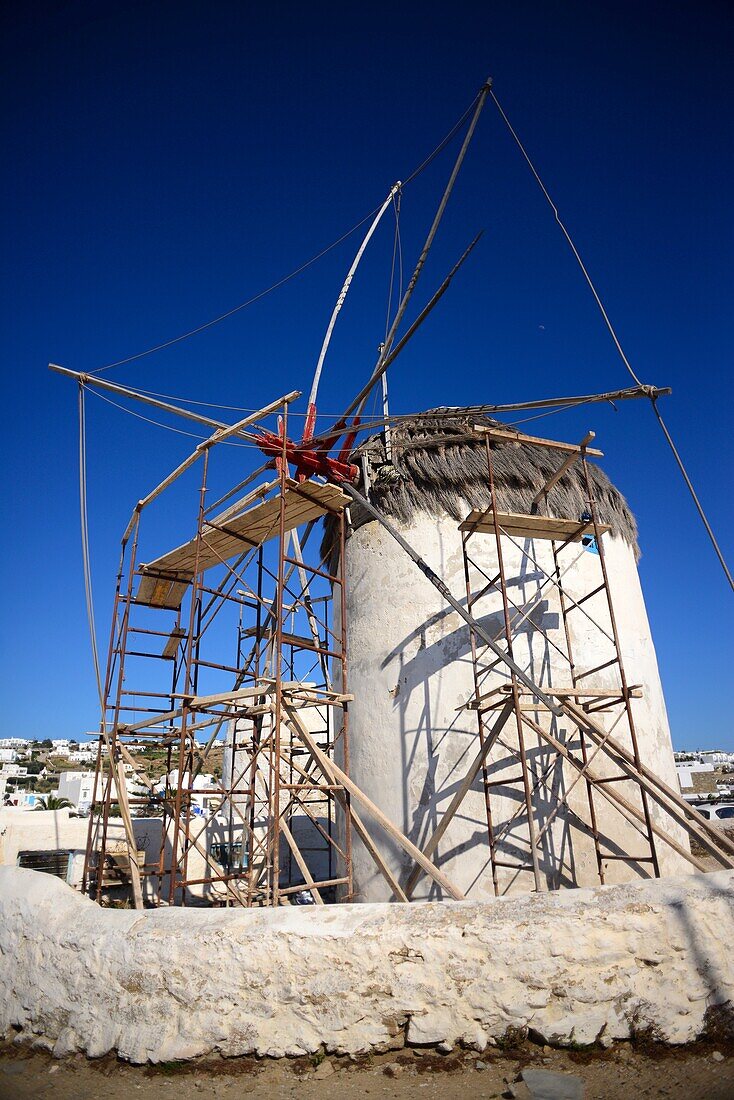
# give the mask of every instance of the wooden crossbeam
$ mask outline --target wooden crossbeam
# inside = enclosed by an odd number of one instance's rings
[[[585,452],[588,445],[595,437],[595,433],[591,430],[582,441],[578,449],[570,453],[555,472],[550,476],[541,488],[536,494],[531,503],[534,511],[541,500],[548,495],[551,490],[577,461],[581,454]]]
[[[336,779],[345,789],[375,820],[386,833],[431,877],[455,900],[465,900],[464,896],[458,888],[422,853],[339,767],[325,755],[315,742],[296,712],[285,703],[285,710],[298,735],[316,758],[323,770],[330,769]]]
[[[614,690],[567,688],[544,688],[545,694],[556,699],[599,700],[624,700],[624,692],[621,687]],[[483,695],[478,699],[471,699],[457,707],[456,711],[467,710],[479,710],[483,711],[501,708],[504,704],[505,698],[513,692],[512,685],[504,684]],[[641,698],[643,694],[642,687],[638,685],[631,685],[627,690],[629,698]],[[534,693],[524,688],[517,688],[518,695],[525,698],[533,697]],[[544,709],[541,704],[533,704],[529,709]]]
[[[174,658],[182,639],[185,637],[186,633],[183,627],[180,626],[173,629],[170,636],[166,642],[162,651],[162,656],[170,659]]]
[[[496,512],[497,523],[504,533],[518,537],[569,542],[580,542],[584,535],[594,530],[593,523],[538,515],[502,512]],[[493,511],[473,510],[459,526],[459,530],[474,533],[495,534]],[[598,524],[599,531],[604,534],[611,529],[609,525]]]
[[[502,442],[506,441],[523,444],[537,445],[570,453],[579,454],[583,451],[588,455],[595,457],[603,457],[603,452],[597,449],[582,446],[533,436],[515,431],[496,428],[485,424],[475,423],[472,430],[478,434],[489,435],[490,439]]]

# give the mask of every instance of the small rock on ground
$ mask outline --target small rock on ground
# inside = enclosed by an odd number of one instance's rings
[[[567,1074],[559,1073],[543,1069],[526,1068],[522,1074],[522,1080],[526,1085],[533,1100],[583,1100],[584,1094],[584,1084],[581,1078]]]
[[[315,1079],[324,1079],[334,1074],[335,1070],[331,1062],[327,1060],[323,1060],[317,1067],[313,1075]]]

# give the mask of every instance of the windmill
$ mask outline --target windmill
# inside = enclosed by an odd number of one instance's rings
[[[363,418],[367,398],[445,292],[478,241],[474,239],[404,335],[397,337],[492,84],[488,80],[477,95],[466,133],[425,242],[369,379],[330,428],[315,432],[318,390],[331,335],[363,253],[402,185],[395,184],[371,221],[332,312],[314,375],[300,442],[291,438],[296,391],[229,425],[101,379],[54,367],[59,373],[205,424],[213,433],[136,505],[122,539],[106,671],[101,683],[102,714],[83,888],[100,902],[129,886],[136,906],[201,903],[251,906],[428,897],[463,899],[481,881],[484,894],[582,884],[572,861],[583,863],[589,851],[596,881],[614,881],[613,864],[632,874],[665,874],[669,857],[704,868],[687,843],[689,835],[722,866],[734,867],[734,845],[680,797],[646,753],[635,715],[646,686],[629,681],[605,548],[620,532],[603,512],[623,507],[594,465],[593,432],[576,444],[528,436],[489,417],[524,405],[444,409],[411,417]],[[422,585],[416,631],[450,626],[451,645],[459,644],[470,689],[451,700],[464,722],[456,751],[421,750],[423,763],[414,774],[381,736],[403,704],[388,712],[365,703],[384,663],[380,646],[351,669],[356,621],[362,638],[376,638],[375,620],[361,614],[376,592],[358,588],[352,563],[371,550],[361,532],[378,529],[393,571]],[[463,592],[410,536],[399,501],[428,492],[428,453],[444,456],[432,469],[449,484],[462,454],[470,460],[473,487],[453,494],[467,509],[456,517],[444,506],[460,556]],[[142,562],[143,520],[163,493],[194,469],[200,473],[195,531],[185,543]],[[265,461],[208,504],[220,447],[242,441],[255,445]],[[574,615],[602,633],[610,653],[593,668],[575,644]],[[615,393],[524,403],[537,407],[662,395],[668,391],[638,385]],[[505,563],[533,569],[532,590],[519,601]],[[211,652],[227,616],[233,623],[236,657]],[[524,492],[507,502],[507,467],[533,473]],[[554,634],[536,612],[552,591],[559,620]],[[529,632],[557,655],[537,670]],[[394,620],[389,575],[380,593],[379,618]],[[152,754],[164,769],[162,785],[152,784],[142,765]],[[225,732],[227,744],[219,776],[207,769]],[[125,768],[149,787],[146,795],[129,794]],[[456,730],[453,720],[442,724],[441,737],[451,747]],[[324,518],[328,538],[316,547],[315,530]],[[568,860],[569,837],[581,853]],[[584,593],[576,585],[597,573]],[[422,791],[407,790],[410,775]]]

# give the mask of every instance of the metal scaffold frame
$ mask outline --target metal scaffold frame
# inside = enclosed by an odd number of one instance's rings
[[[593,433],[576,446],[476,424],[485,445],[490,504],[461,523],[466,601],[458,600],[381,511],[352,485],[345,452],[318,480],[303,473],[287,436],[289,394],[231,426],[221,426],[136,506],[123,536],[105,681],[105,698],[82,889],[101,902],[121,883],[132,889],[134,904],[208,904],[278,905],[304,894],[314,903],[353,899],[351,855],[353,836],[366,847],[395,899],[409,901],[421,874],[429,874],[445,897],[464,897],[434,861],[439,843],[479,775],[483,786],[491,873],[496,894],[501,892],[500,869],[532,874],[536,891],[564,885],[541,871],[538,850],[558,814],[572,815],[593,838],[599,880],[605,882],[604,864],[615,857],[660,874],[658,850],[661,840],[701,871],[704,863],[652,818],[651,804],[660,807],[724,867],[734,866],[734,845],[646,767],[640,756],[632,704],[641,689],[626,680],[604,553],[605,526],[599,519],[587,460]],[[356,500],[386,529],[468,625],[475,694],[466,706],[477,714],[478,752],[429,841],[419,850],[349,777],[349,710],[345,566],[349,501]],[[190,541],[146,564],[138,562],[141,518],[146,508],[200,460],[196,533]],[[508,441],[555,448],[564,455],[561,464],[537,494],[530,515],[503,513],[494,482],[493,448]],[[539,599],[518,607],[508,590],[504,559],[507,538],[520,550],[558,595],[567,647],[558,646],[531,617]],[[493,814],[494,789],[509,782],[492,776],[493,752],[499,748],[519,764],[517,809],[509,824],[521,821],[528,833],[526,863],[502,859]],[[256,442],[271,458],[207,507],[211,455],[217,445],[237,436]],[[517,662],[513,648],[517,625],[540,631],[567,664],[569,685],[542,688]],[[559,520],[541,513],[548,494],[578,461],[582,466],[589,511],[579,520]],[[577,667],[569,624],[570,614],[582,614],[606,635],[613,650],[609,660],[590,670]],[[645,841],[645,853],[605,852],[596,814],[599,798],[611,804]],[[564,550],[592,538],[600,566],[600,583],[584,595],[570,593]],[[235,608],[237,618],[235,663],[208,659],[209,630],[225,608]],[[413,868],[404,883],[395,878],[360,810],[409,856]],[[223,728],[229,729],[228,772],[207,788],[195,785]],[[130,688],[131,660],[171,667],[165,691]],[[142,810],[161,814],[160,844],[156,853],[138,850],[133,817]],[[166,783],[157,793],[135,754],[152,745],[165,751]],[[490,590],[501,595],[503,629],[493,638],[476,615],[477,604]],[[328,514],[334,523],[339,554],[311,553],[315,522]],[[473,539],[488,535],[495,540],[498,573],[490,578],[471,556]],[[212,845],[194,810],[196,796],[209,798],[211,814],[225,817],[223,832]],[[535,778],[528,767],[527,738],[536,736],[552,763]],[[556,800],[544,824],[535,824],[534,795],[542,785]],[[614,665],[620,681],[613,689],[587,686],[586,678]],[[551,540],[554,569],[544,571],[531,548],[537,538]],[[585,601],[604,593],[609,628],[589,616]],[[172,616],[162,631],[136,622],[141,610]],[[581,781],[587,793],[588,821],[567,798]],[[548,717],[571,720],[579,746],[558,734]],[[226,691],[204,691],[201,677],[216,674],[231,679]],[[557,766],[575,775],[564,792],[546,781]],[[247,427],[278,414],[278,431],[253,436]],[[122,818],[125,842],[110,839],[110,818],[115,807]],[[487,693],[483,682],[500,667],[508,680]],[[146,791],[129,797],[125,772],[135,774]],[[501,733],[512,719],[517,746],[509,745]],[[140,649],[141,639],[160,640],[161,650]],[[615,775],[600,773],[597,761],[613,762]],[[618,790],[624,782],[635,787],[635,800]],[[304,840],[294,834],[306,821],[311,834]],[[252,485],[268,469],[275,469],[272,480]],[[193,852],[206,870],[190,871]],[[597,714],[616,715],[609,729]],[[627,736],[613,736],[621,720]]]
[[[168,904],[185,903],[194,885],[239,904],[278,904],[282,897],[306,888],[318,904],[326,888],[351,894],[351,822],[346,815],[341,842],[335,836],[334,800],[342,788],[327,778],[308,748],[285,734],[291,715],[307,709],[324,724],[313,735],[314,745],[330,759],[337,748],[348,767],[347,694],[330,689],[334,673],[343,690],[347,682],[345,635],[327,620],[330,600],[320,597],[324,609],[319,617],[309,581],[318,576],[342,598],[343,578],[307,561],[298,534],[299,520],[306,518],[306,542],[317,516],[331,513],[343,531],[345,498],[335,487],[291,481],[285,456],[273,459],[277,477],[251,490],[261,467],[209,508],[206,504],[211,449],[256,419],[252,415],[226,431],[219,430],[136,507],[123,539],[105,684],[105,720],[101,735],[83,884],[99,901],[104,894],[107,868],[114,883],[108,833],[111,808],[118,805],[126,832],[125,862],[136,905],[143,904],[142,880],[150,879],[146,900]],[[198,459],[201,467],[196,535],[190,543],[149,565],[137,564],[141,519],[144,509]],[[296,807],[314,822],[330,873],[316,882],[290,829]],[[237,661],[208,660],[207,631],[228,605],[237,611]],[[131,819],[136,810],[154,804],[162,813],[160,850],[140,863]],[[228,821],[226,842],[217,844],[218,860],[205,840],[206,825],[193,815],[194,795],[214,800]],[[208,788],[194,786],[223,727],[230,730],[229,773]],[[157,798],[134,753],[152,746],[165,749],[166,787]],[[142,662],[170,665],[170,684],[164,691],[137,691],[128,681]],[[204,670],[231,678],[230,690],[202,695],[199,678]],[[256,414],[260,418],[280,412],[284,443],[291,394]],[[300,656],[308,650],[317,676],[305,684],[294,677]],[[124,773],[126,764],[149,789],[141,798],[129,797]],[[172,620],[156,631],[138,623],[141,610]],[[192,878],[188,863],[194,850],[204,861],[207,871]],[[291,626],[304,613],[312,630],[308,637],[299,637]],[[212,513],[235,494],[249,488],[247,495],[216,516]],[[217,584],[208,581],[208,569],[220,566]],[[286,868],[281,868],[283,840],[287,846]],[[232,857],[236,848],[240,857],[236,868]],[[344,872],[335,873],[338,856]]]
[[[291,474],[287,449],[288,406],[298,395],[292,393],[232,426],[218,429],[136,506],[122,539],[104,689],[104,704],[82,888],[99,902],[111,901],[116,887],[131,889],[135,906],[190,904],[280,905],[299,895],[314,903],[352,899],[352,839],[355,832],[398,899],[407,900],[358,811],[357,804],[453,897],[462,895],[381,812],[349,778],[349,709],[346,607],[344,568],[348,496],[336,485]],[[195,538],[148,563],[139,563],[141,519],[146,508],[199,460],[201,465]],[[278,414],[278,435],[263,433],[271,453],[276,437],[281,451],[209,506],[206,502],[213,449],[255,421]],[[208,645],[216,619],[235,608],[236,662],[210,659]],[[202,788],[198,783],[223,727],[229,731],[222,779]],[[134,818],[155,813],[161,822],[159,846],[155,852],[139,851]],[[339,554],[311,552],[316,521],[328,514],[334,522]],[[160,791],[145,773],[140,753],[153,748],[165,751],[165,785]],[[169,666],[168,683],[154,691],[131,684],[142,665]],[[202,691],[203,676],[223,676],[231,681],[226,691]],[[114,811],[123,819],[124,843],[111,838],[110,823]],[[206,837],[211,818],[225,818],[214,845]],[[195,811],[196,798],[208,799],[208,819]],[[265,469],[275,467],[275,478],[251,487]],[[144,625],[152,614],[166,621],[164,630]],[[130,796],[126,776],[133,774],[142,790]],[[191,872],[194,852],[205,871]]]
[[[734,867],[734,844],[644,765],[640,753],[632,701],[642,695],[642,686],[628,684],[606,564],[604,537],[611,529],[600,522],[588,461],[593,433],[576,446],[475,424],[474,431],[484,436],[490,501],[485,509],[472,511],[460,525],[466,594],[465,609],[450,599],[468,624],[474,695],[465,706],[477,714],[478,753],[422,852],[431,857],[479,776],[484,796],[490,869],[495,896],[505,892],[509,878],[501,879],[502,871],[532,875],[536,892],[561,887],[559,866],[544,874],[539,859],[539,849],[559,813],[567,813],[593,841],[600,884],[606,883],[605,863],[616,860],[651,869],[653,877],[660,877],[659,844],[666,844],[700,871],[707,866],[652,819],[651,804],[656,803],[677,826],[694,839],[724,867]],[[531,515],[503,512],[494,474],[493,448],[512,436],[525,446],[554,447],[566,454],[558,468],[536,494]],[[540,633],[547,648],[555,650],[568,669],[569,685],[555,688],[537,685],[519,666],[513,648],[519,630]],[[552,488],[565,477],[577,461],[581,463],[588,511],[578,520],[562,520],[540,513]],[[606,638],[611,648],[609,660],[583,671],[576,663],[569,620],[571,612],[581,612]],[[597,810],[599,797],[609,804],[633,827],[645,846],[645,852],[604,851]],[[564,580],[574,562],[564,560],[564,551],[580,543],[590,544],[599,562],[599,583],[590,591],[572,596]],[[508,541],[543,579],[532,599],[519,606],[511,597],[504,563]],[[558,593],[566,645],[562,649],[532,616],[549,586]],[[494,638],[483,628],[477,605],[492,592],[500,596],[502,628]],[[491,536],[496,553],[496,573],[491,577],[472,555],[475,539]],[[517,827],[526,831],[525,862],[503,858],[502,842]],[[492,808],[499,790],[515,799],[516,809],[499,827]],[[383,525],[402,542],[421,570],[447,596],[445,586],[383,517]],[[618,687],[593,687],[581,682],[607,669],[617,669]],[[572,789],[583,780],[587,795],[588,815],[586,819],[568,802]],[[582,605],[602,593],[609,627],[604,628]],[[549,754],[550,763],[531,772],[528,735]],[[551,573],[544,569],[535,550],[536,539],[550,540],[554,565]],[[539,824],[537,794],[542,787],[553,804]],[[553,780],[564,766],[573,777],[565,791]],[[552,725],[559,716],[567,720],[572,733],[563,737]],[[499,670],[507,681],[487,691],[487,679]],[[411,896],[421,875],[417,867],[408,880],[405,891]],[[501,735],[510,721],[514,724],[516,747]],[[513,760],[520,769],[514,777],[501,772]],[[597,713],[610,716],[609,729],[600,722]],[[611,764],[613,774],[602,774],[601,763]],[[575,733],[579,747],[570,747]],[[622,722],[622,733],[612,736]]]

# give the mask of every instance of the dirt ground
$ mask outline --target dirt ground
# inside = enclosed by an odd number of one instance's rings
[[[5,1100],[29,1100],[45,1096],[49,1100],[83,1100],[100,1096],[107,1100],[237,1100],[247,1094],[248,1100],[297,1097],[301,1100],[377,1100],[383,1098],[434,1100],[465,1100],[469,1098],[532,1097],[521,1077],[524,1068],[538,1068],[568,1074],[583,1081],[585,1100],[624,1100],[659,1097],[690,1100],[730,1100],[734,1095],[734,1049],[710,1043],[682,1049],[631,1046],[626,1043],[605,1051],[561,1051],[527,1044],[503,1053],[494,1048],[482,1055],[461,1050],[447,1054],[409,1050],[358,1059],[319,1057],[276,1061],[241,1058],[165,1064],[154,1067],[134,1067],[109,1057],[92,1062],[81,1055],[56,1061],[46,1053],[0,1045],[0,1099]]]

